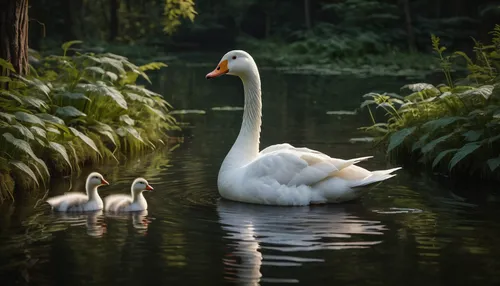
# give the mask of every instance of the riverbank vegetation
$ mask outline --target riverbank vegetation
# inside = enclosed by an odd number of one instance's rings
[[[500,25],[496,25],[495,29],[489,34],[493,37],[491,43],[485,44],[475,40],[472,55],[459,51],[451,53],[442,45],[439,37],[432,35],[432,47],[439,60],[445,81],[439,84],[423,83],[415,83],[402,86],[406,94],[380,93],[371,93],[364,95],[365,99],[361,106],[367,108],[373,120],[373,125],[365,128],[366,131],[376,135],[378,143],[386,147],[387,153],[390,158],[409,166],[419,165],[456,179],[463,175],[467,178],[473,177],[500,180]],[[452,72],[455,66],[465,65],[468,73],[463,78]],[[383,111],[385,118],[380,122],[376,122],[376,111]]]
[[[30,55],[33,59],[30,75],[18,75],[11,63],[0,59],[0,65],[4,74],[10,75],[0,77],[0,103],[2,107],[0,115],[0,200],[14,197],[14,190],[45,186],[53,174],[66,174],[77,171],[84,163],[108,160],[122,161],[126,155],[157,148],[166,144],[169,130],[177,129],[176,120],[168,114],[171,106],[158,94],[139,84],[139,80],[145,83],[150,82],[146,72],[162,68],[166,64],[154,62],[139,67],[124,57],[110,53],[98,54],[86,53],[82,54],[71,51],[71,46],[80,42],[75,41],[62,44],[62,55],[53,55],[41,57],[32,51]]]

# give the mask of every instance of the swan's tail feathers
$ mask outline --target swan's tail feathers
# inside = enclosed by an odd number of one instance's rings
[[[399,167],[396,167],[398,168],[394,168],[386,170],[373,171],[371,175],[368,176],[363,179],[356,182],[352,185],[350,186],[353,188],[358,187],[362,187],[387,180],[397,175],[391,173],[393,172],[403,168]]]
[[[373,156],[368,156],[364,157],[361,157],[348,160],[346,160],[341,164],[336,166],[339,171],[352,165],[354,165],[360,162],[367,160],[371,158],[373,158]]]

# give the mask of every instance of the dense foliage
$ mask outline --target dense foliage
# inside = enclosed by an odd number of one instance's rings
[[[432,35],[432,46],[438,56],[444,75],[445,83],[434,85],[427,83],[418,83],[406,85],[402,88],[410,90],[411,94],[404,96],[388,93],[370,93],[364,96],[368,99],[362,103],[362,107],[374,106],[385,111],[387,120],[377,124],[370,108],[374,125],[364,129],[379,135],[379,141],[387,145],[387,151],[390,156],[400,160],[410,158],[412,163],[416,161],[432,168],[451,174],[455,172],[482,175],[488,178],[500,179],[500,25],[496,25],[495,29],[491,33],[493,37],[492,43],[486,45],[476,41],[473,58],[462,52],[457,52],[447,55],[445,46],[441,46],[439,37]],[[468,70],[467,77],[455,80],[452,72],[453,66],[465,63]]]
[[[395,58],[406,58],[409,52],[429,52],[427,43],[428,34],[435,33],[448,46],[463,49],[469,47],[469,35],[482,40],[500,14],[500,8],[497,2],[492,0],[467,1],[463,0],[440,0],[436,1],[422,0],[340,0],[336,1],[316,0],[289,1],[267,0],[192,0],[188,1],[170,0],[142,0],[138,1],[102,0],[88,0],[58,1],[38,0],[31,3],[30,15],[35,21],[30,22],[30,45],[37,49],[46,49],[63,40],[81,39],[96,46],[109,45],[122,45],[122,53],[132,56],[161,56],[165,51],[174,52],[221,50],[236,48],[246,49],[267,63],[275,65],[323,64],[348,58],[347,65],[373,64],[373,55],[384,55],[374,61],[389,63]],[[409,59],[404,65],[419,65],[423,68],[429,69],[429,64],[421,64],[421,60]],[[124,44],[140,46],[140,48],[127,49]]]
[[[38,186],[47,182],[53,172],[77,171],[84,162],[111,159],[119,161],[122,153],[136,153],[146,149],[153,149],[164,144],[167,137],[166,131],[178,128],[176,122],[168,113],[170,106],[161,96],[136,83],[140,76],[145,81],[150,82],[145,71],[162,68],[164,64],[155,62],[141,66],[136,66],[124,57],[113,54],[80,54],[68,55],[70,46],[80,42],[75,41],[62,44],[63,55],[42,57],[36,60],[29,76],[16,76],[10,63],[0,59],[0,66],[14,73],[11,77],[0,77],[1,86],[0,93],[0,200],[13,195],[14,189]]]

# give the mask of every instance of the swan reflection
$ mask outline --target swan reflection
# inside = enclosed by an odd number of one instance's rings
[[[218,200],[217,209],[221,226],[226,233],[225,239],[230,241],[226,244],[230,248],[223,261],[227,280],[235,281],[242,285],[257,285],[261,282],[294,283],[300,282],[292,277],[277,278],[273,277],[262,277],[261,266],[285,267],[293,267],[300,266],[304,263],[321,263],[325,260],[307,257],[307,253],[311,251],[328,250],[341,250],[357,248],[368,248],[381,242],[380,237],[387,228],[378,221],[364,220],[347,212],[343,206],[335,205],[304,207],[274,207],[233,202],[225,200]]]
[[[147,209],[142,211],[130,212],[107,212],[106,215],[107,218],[111,218],[119,220],[130,220],[132,221],[132,225],[138,232],[142,232],[145,233],[151,221],[148,217],[148,213]]]
[[[70,224],[70,226],[78,226],[85,225],[87,232],[88,236],[99,237],[103,236],[106,231],[106,225],[104,222],[103,210],[97,210],[99,211],[85,212],[77,212],[73,213],[69,212],[65,213],[53,213],[56,217],[55,223],[59,224],[60,223],[66,224]]]

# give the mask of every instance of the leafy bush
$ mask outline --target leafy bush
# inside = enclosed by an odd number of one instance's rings
[[[9,62],[0,59],[0,67],[11,72],[11,77],[0,76],[0,108],[0,199],[13,195],[14,186],[24,188],[38,186],[42,183],[46,183],[52,172],[78,171],[81,165],[88,161],[99,161],[107,159],[120,160],[119,155],[126,153],[136,153],[162,145],[167,137],[166,131],[178,128],[175,119],[167,113],[171,107],[161,96],[136,83],[139,76],[146,81],[150,81],[145,71],[162,68],[164,64],[155,62],[141,66],[134,65],[124,57],[113,54],[77,54],[71,57],[66,54],[70,46],[79,42],[75,41],[62,44],[64,55],[39,58],[35,68],[31,66],[31,74],[27,76],[16,75],[12,66]]]
[[[368,107],[373,121],[373,125],[362,129],[379,135],[378,142],[387,145],[387,154],[394,158],[401,159],[415,156],[419,157],[418,162],[449,173],[456,170],[473,174],[482,174],[486,177],[500,179],[500,24],[491,32],[493,39],[492,44],[485,45],[476,41],[474,49],[474,60],[462,52],[456,52],[450,55],[445,54],[446,48],[440,45],[440,39],[433,35],[432,40],[433,48],[439,58],[446,82],[437,86],[427,83],[406,84],[403,89],[411,90],[411,94],[404,96],[388,93],[370,93],[363,96],[367,98],[360,107]],[[454,64],[459,64],[465,60],[468,72],[465,78],[453,81],[452,69]],[[376,123],[370,106],[384,110],[387,117],[386,122]]]

